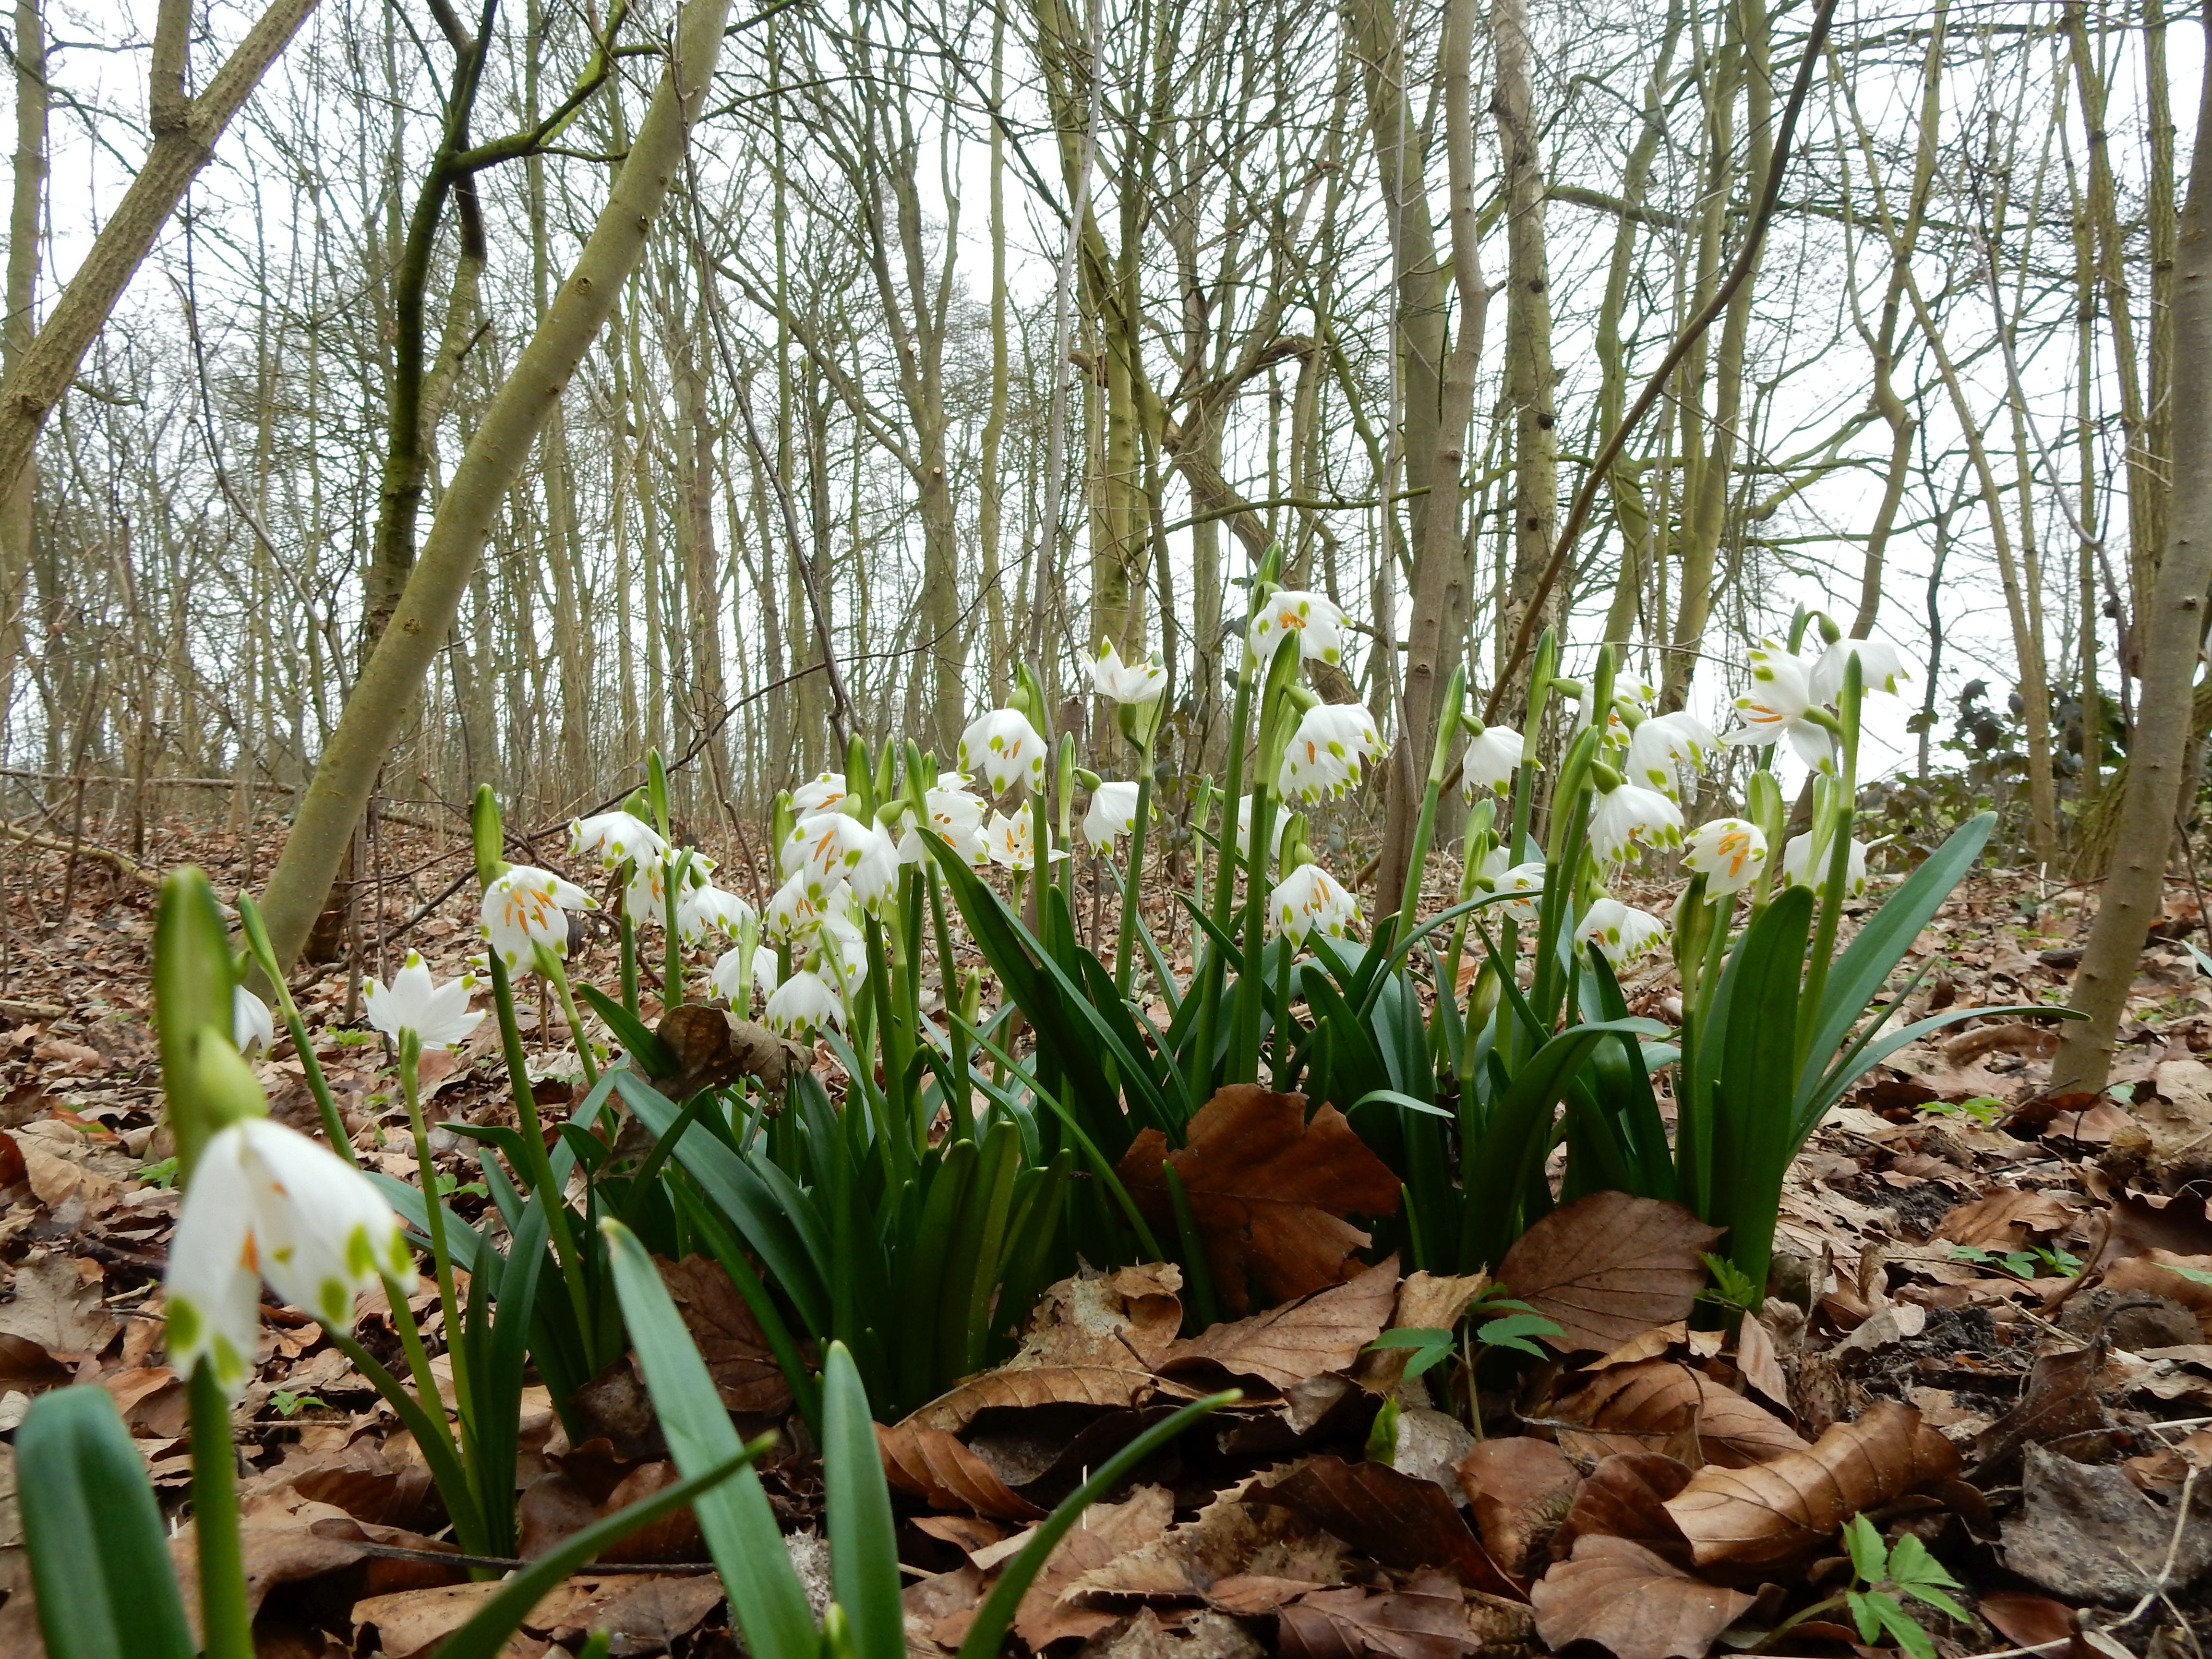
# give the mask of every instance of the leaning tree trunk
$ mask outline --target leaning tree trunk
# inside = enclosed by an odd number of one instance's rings
[[[2052,1089],[2101,1088],[2108,1073],[2112,1046],[2148,930],[2160,907],[2191,726],[2192,686],[2204,636],[2207,589],[2212,586],[2212,65],[2204,75],[2189,187],[2179,226],[2173,320],[2174,467],[2166,535],[2149,607],[2142,619],[2142,680],[2136,732],[2130,750],[2114,856],[2072,992],[2071,1005],[2089,1018],[2068,1026],[2052,1070]]]
[[[486,413],[451,480],[392,619],[357,682],[311,781],[263,902],[266,924],[279,963],[289,963],[307,935],[405,711],[419,693],[428,663],[447,639],[470,574],[563,389],[611,312],[665,198],[719,56],[728,0],[689,0],[681,15],[675,51],[610,197],[573,270]]]

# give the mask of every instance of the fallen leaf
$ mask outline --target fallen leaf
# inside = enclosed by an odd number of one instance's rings
[[[1602,1352],[1650,1328],[1685,1318],[1709,1276],[1699,1257],[1718,1241],[1722,1231],[1707,1225],[1679,1204],[1613,1191],[1600,1191],[1553,1211],[1521,1235],[1499,1265],[1498,1277],[1516,1297],[1561,1326],[1563,1334],[1542,1339],[1561,1351],[1589,1350]]]
[[[1344,1546],[1298,1510],[1271,1504],[1248,1504],[1243,1498],[1254,1480],[1228,1488],[1203,1507],[1191,1522],[1173,1526],[1161,1537],[1080,1577],[1066,1595],[1183,1601],[1200,1601],[1225,1580],[1261,1577],[1322,1585],[1335,1585],[1342,1579]]]
[[[2026,1248],[2034,1235],[2062,1232],[2075,1220],[2075,1212],[2050,1194],[1997,1186],[1982,1196],[1954,1206],[1937,1224],[1932,1237],[1958,1245],[2010,1250]]]
[[[2106,1237],[2087,1272],[2112,1261],[2162,1249],[2184,1256],[2212,1255],[2212,1219],[2204,1200],[2186,1194],[2166,1200],[2132,1192],[2112,1190],[2099,1170],[2084,1171],[2083,1183],[2107,1196]]]
[[[1701,1581],[1635,1542],[1619,1537],[1585,1535],[1577,1540],[1571,1559],[1555,1565],[1531,1592],[1539,1636],[1555,1653],[1574,1641],[1590,1641],[1610,1650],[1617,1659],[1704,1659],[1717,1636],[1744,1613],[1753,1596]]]
[[[1398,1267],[1395,1255],[1346,1282],[1243,1319],[1218,1324],[1170,1347],[1159,1362],[1163,1372],[1207,1361],[1232,1375],[1255,1376],[1279,1388],[1351,1364],[1364,1346],[1380,1334],[1394,1304]]]
[[[1959,1473],[1960,1456],[1940,1431],[1923,1426],[1916,1408],[1881,1401],[1856,1422],[1833,1425],[1811,1448],[1787,1451],[1770,1461],[1738,1469],[1708,1464],[1664,1507],[1692,1546],[1694,1565],[1761,1566],[1800,1559],[1827,1544],[1850,1516]]]
[[[2019,1647],[2035,1647],[2069,1638],[2074,1630],[2074,1608],[2055,1600],[2021,1591],[1998,1589],[1984,1593],[1979,1598],[1976,1610],[2008,1641]]]
[[[1389,1567],[1448,1567],[1468,1587],[1511,1597],[1520,1595],[1517,1588],[1486,1552],[1443,1486],[1372,1462],[1352,1463],[1331,1455],[1311,1458],[1281,1482],[1249,1487],[1244,1500],[1248,1504],[1277,1504],[1293,1508],[1352,1547]]]
[[[1388,1214],[1401,1202],[1399,1178],[1364,1144],[1336,1108],[1324,1104],[1307,1121],[1304,1096],[1271,1092],[1253,1085],[1232,1085],[1218,1091],[1188,1123],[1186,1146],[1171,1152],[1159,1130],[1148,1128],[1138,1135],[1117,1166],[1117,1174],[1157,1229],[1172,1229],[1175,1217],[1162,1170],[1173,1167],[1187,1192],[1192,1218],[1205,1243],[1218,1291],[1227,1307],[1239,1313],[1249,1305],[1252,1279],[1277,1300],[1304,1295],[1344,1279],[1353,1252],[1369,1243],[1369,1236],[1343,1218],[1350,1214]]]
[[[2069,1601],[2123,1607],[2165,1583],[2187,1584],[2212,1565],[2212,1493],[2200,1480],[2189,1513],[2167,1511],[2146,1497],[2118,1467],[2090,1467],[2031,1443],[2025,1451],[2021,1512],[2004,1524],[2002,1547],[2004,1563],[2012,1571]],[[2163,1571],[2172,1552],[2171,1578]]]
[[[893,1485],[920,1496],[939,1509],[958,1509],[993,1518],[1024,1521],[1040,1518],[1043,1511],[1012,1491],[986,1463],[951,1433],[910,1422],[875,1427],[888,1478]]]
[[[789,1386],[750,1307],[722,1268],[709,1259],[694,1255],[676,1262],[655,1256],[657,1271],[696,1343],[724,1406],[732,1410],[773,1417],[787,1410],[793,1400]]]
[[[1696,1460],[1735,1468],[1761,1462],[1805,1447],[1806,1441],[1773,1415],[1690,1366],[1668,1360],[1649,1360],[1600,1371],[1582,1390],[1557,1404],[1555,1416],[1589,1426],[1584,1430],[1559,1430],[1566,1450],[1589,1455],[1666,1449],[1686,1433],[1693,1432]]]
[[[2000,1472],[2009,1474],[2023,1444],[2031,1440],[2040,1443],[2107,1425],[2111,1420],[2101,1405],[2097,1384],[2106,1359],[2106,1346],[2101,1340],[2079,1350],[2042,1356],[2035,1361],[2020,1401],[1978,1436],[1974,1443],[1977,1477],[1985,1479]]]
[[[100,1352],[121,1328],[121,1322],[102,1305],[103,1280],[94,1264],[84,1264],[92,1273],[88,1279],[72,1258],[48,1252],[28,1259],[15,1272],[12,1299],[0,1305],[0,1333],[33,1341],[57,1360],[72,1363]]]
[[[22,1146],[25,1175],[34,1196],[50,1210],[57,1210],[72,1199],[79,1199],[88,1207],[97,1207],[113,1195],[117,1182],[74,1158],[60,1156],[32,1141]]]
[[[1763,1316],[1743,1318],[1739,1328],[1735,1362],[1746,1384],[1779,1411],[1787,1413],[1790,1409],[1787,1380],[1771,1332]],[[1794,1304],[1784,1303],[1779,1305],[1794,1310]]]
[[[1119,1615],[1094,1607],[1063,1603],[1060,1597],[1085,1573],[1161,1538],[1173,1521],[1174,1500],[1167,1488],[1143,1485],[1121,1503],[1093,1504],[1079,1525],[1065,1534],[1018,1606],[1014,1622],[1017,1634],[1036,1653],[1061,1638],[1087,1638],[1114,1625]]]
[[[1174,1263],[1152,1263],[1126,1267],[1107,1274],[1087,1271],[1049,1286],[1037,1299],[1019,1350],[1005,1369],[1096,1367],[1150,1370],[1176,1340],[1182,1320],[1182,1269]]]
[[[1394,1659],[1448,1659],[1483,1646],[1486,1636],[1470,1621],[1467,1601],[1458,1584],[1437,1574],[1413,1578],[1403,1590],[1377,1593],[1361,1589],[1316,1590],[1279,1609],[1279,1652],[1288,1659],[1361,1659],[1370,1654]]]
[[[470,1619],[502,1587],[495,1582],[466,1583],[392,1593],[356,1601],[350,1615],[362,1637],[374,1640],[375,1649],[390,1659],[422,1659]]]
[[[1516,1578],[1524,1581],[1540,1577],[1552,1534],[1573,1506],[1583,1479],[1557,1445],[1526,1435],[1481,1441],[1456,1464],[1455,1471],[1470,1506],[1481,1540],[1490,1557]]]
[[[1635,1541],[1679,1565],[1687,1566],[1692,1559],[1690,1546],[1664,1505],[1690,1482],[1693,1472],[1681,1462],[1656,1453],[1634,1452],[1604,1456],[1582,1483],[1573,1504],[1549,1542],[1555,1559],[1568,1556],[1578,1539],[1587,1535],[1612,1536]]]
[[[1135,1370],[1094,1366],[1006,1367],[986,1372],[911,1413],[905,1421],[951,1433],[965,1427],[980,1412],[994,1407],[1025,1407],[1070,1404],[1126,1409],[1140,1403],[1158,1386],[1151,1376]]]
[[[2104,1273],[2103,1287],[2116,1291],[2146,1291],[2180,1304],[2194,1314],[2206,1339],[2212,1341],[2212,1283],[2187,1278],[2176,1268],[2187,1268],[2200,1273],[2212,1273],[2212,1255],[2188,1257],[2160,1249],[2116,1261]]]

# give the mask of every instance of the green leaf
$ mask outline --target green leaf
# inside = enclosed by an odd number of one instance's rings
[[[1346,1116],[1372,1104],[1390,1104],[1409,1110],[1449,1121],[1455,1120],[1456,1114],[1395,1089],[1376,1089],[1362,1096],[1346,1113]]]
[[[1936,1651],[1931,1638],[1895,1599],[1881,1592],[1869,1592],[1863,1597],[1874,1618],[1913,1659],[1936,1659]]]
[[[82,1384],[53,1390],[33,1401],[15,1437],[16,1474],[41,1630],[50,1659],[191,1659],[194,1650],[160,1514],[145,1470],[109,1392],[95,1385]]]
[[[576,995],[597,1013],[641,1073],[654,1079],[669,1077],[679,1070],[676,1057],[663,1042],[639,1018],[619,1002],[591,985],[576,986]]]
[[[1545,1352],[1528,1339],[1541,1336],[1563,1336],[1563,1328],[1552,1320],[1535,1313],[1508,1314],[1480,1324],[1474,1333],[1476,1340],[1486,1346],[1510,1348],[1542,1358]]]
[[[854,1646],[860,1659],[904,1659],[905,1638],[896,1547],[889,1494],[866,1394],[849,1352],[842,1342],[830,1344],[823,1371],[824,1486],[835,1596],[851,1620]]]
[[[1452,1331],[1440,1328],[1395,1328],[1386,1331],[1367,1346],[1366,1351],[1403,1348],[1421,1348],[1441,1345],[1449,1347],[1454,1340]]]
[[[720,1468],[740,1447],[739,1438],[696,1347],[644,1248],[628,1229],[611,1219],[601,1224],[615,1289],[650,1396],[678,1471],[689,1474]],[[746,1469],[732,1484],[702,1498],[696,1506],[699,1524],[749,1650],[759,1659],[813,1659],[819,1640],[805,1593],[790,1562],[779,1523],[756,1474]]]
[[[437,1649],[441,1659],[495,1659],[532,1607],[571,1573],[644,1526],[688,1504],[701,1504],[723,1482],[744,1469],[773,1443],[773,1436],[763,1436],[731,1456],[695,1475],[657,1492],[582,1530],[507,1579],[482,1608]]]
[[[1136,1437],[1103,1465],[1038,1526],[1024,1548],[1006,1565],[991,1594],[985,1599],[957,1652],[957,1659],[994,1659],[1020,1601],[1060,1540],[1090,1507],[1150,1455],[1204,1415],[1242,1398],[1242,1390],[1230,1389],[1190,1403]]]
[[[1863,1513],[1855,1515],[1844,1529],[1844,1540],[1857,1577],[1868,1585],[1878,1583],[1888,1577],[1887,1548],[1879,1531]]]

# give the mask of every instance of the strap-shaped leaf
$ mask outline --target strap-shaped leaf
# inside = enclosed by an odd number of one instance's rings
[[[854,1649],[859,1659],[902,1659],[906,1649],[899,1566],[890,1503],[869,1402],[854,1360],[842,1343],[830,1345],[823,1373],[823,1463],[827,1520],[835,1597],[850,1621]]]
[[[639,1070],[653,1079],[671,1076],[679,1069],[676,1058],[657,1035],[624,1006],[592,985],[577,986],[576,994],[604,1021]]]
[[[82,1383],[49,1392],[33,1402],[15,1437],[16,1472],[41,1629],[50,1659],[191,1659],[194,1650],[158,1509],[141,1459],[107,1390]]]

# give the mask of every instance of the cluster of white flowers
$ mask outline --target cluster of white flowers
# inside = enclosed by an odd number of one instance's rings
[[[1887,641],[1869,638],[1845,638],[1831,644],[1818,659],[1810,662],[1769,640],[1763,640],[1750,652],[1751,685],[1734,705],[1744,716],[1746,724],[1726,733],[1721,740],[1730,744],[1770,745],[1785,738],[1807,763],[1825,773],[1834,769],[1834,740],[1827,714],[1841,696],[1848,662],[1856,657],[1864,690],[1894,694],[1911,672],[1899,652]]]

